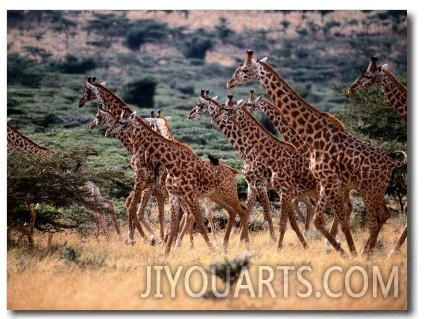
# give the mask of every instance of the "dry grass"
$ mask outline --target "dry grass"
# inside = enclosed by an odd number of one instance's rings
[[[45,247],[46,238],[37,238],[40,244],[32,250],[24,246],[17,246],[8,250],[7,269],[7,308],[17,310],[189,310],[195,309],[204,310],[345,310],[371,309],[376,310],[407,310],[407,247],[406,242],[397,255],[386,261],[387,256],[405,222],[404,216],[390,219],[383,229],[375,255],[367,260],[361,257],[344,260],[334,252],[324,253],[322,238],[318,235],[309,240],[310,248],[304,251],[291,228],[286,233],[284,249],[277,253],[276,244],[270,242],[268,233],[262,232],[251,234],[250,264],[249,271],[243,275],[243,281],[234,285],[227,298],[192,298],[187,294],[187,286],[196,294],[202,289],[203,280],[200,271],[194,270],[188,278],[189,284],[184,284],[185,274],[195,265],[202,267],[207,275],[207,291],[211,292],[210,265],[218,261],[230,260],[247,252],[244,246],[238,243],[238,234],[231,234],[230,251],[226,254],[219,250],[210,251],[199,234],[195,235],[195,248],[191,250],[186,237],[180,248],[173,247],[169,259],[163,259],[163,245],[151,246],[140,241],[131,247],[115,239],[110,241],[90,239],[83,242],[76,234],[56,235],[50,248]],[[171,287],[164,270],[160,273],[162,298],[155,298],[157,283],[154,266],[169,266],[173,276],[178,267],[183,266],[175,291],[175,299],[171,294]],[[385,299],[379,285],[373,284],[373,268],[377,267],[383,276],[384,285],[388,286],[388,274],[398,266],[398,297],[394,296],[394,282]],[[328,286],[333,293],[343,292],[340,298],[330,298],[323,287],[325,271],[334,266],[341,266],[342,271],[334,270],[329,277]],[[262,272],[264,280],[269,277],[268,271],[261,271],[259,266],[270,266],[275,276],[270,282],[272,287],[258,284],[258,273]],[[366,234],[362,229],[353,233],[357,249],[361,249]],[[71,247],[81,254],[76,262],[64,255],[64,247]],[[364,286],[363,278],[368,278],[368,288],[361,297],[351,297],[346,289],[350,287],[354,294],[359,294]],[[296,273],[302,266],[311,267],[301,273],[311,286],[309,292],[306,281],[302,283]],[[152,284],[150,297],[141,298],[140,294],[146,291],[147,282]],[[287,281],[278,267],[295,267],[289,271]],[[350,282],[346,288],[345,279],[350,271],[355,269],[350,276]],[[152,277],[147,280],[148,266],[152,266]],[[218,280],[218,291],[224,291],[224,284]],[[308,298],[300,298],[297,293],[310,293]],[[239,296],[235,297],[236,285],[240,285]],[[378,295],[373,297],[373,289],[376,285]],[[262,296],[259,296],[259,286],[264,288]],[[250,292],[248,282],[250,277],[252,284]],[[275,292],[275,299],[270,294],[270,290]],[[283,294],[286,285],[287,295]],[[322,296],[317,297],[318,290]]]

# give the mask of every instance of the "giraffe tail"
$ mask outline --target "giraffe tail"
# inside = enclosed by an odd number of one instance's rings
[[[407,153],[403,151],[397,151],[390,153],[390,154],[393,159],[396,155],[397,154],[401,154],[403,155],[403,159],[402,161],[396,160],[394,160],[394,168],[399,168],[403,167],[407,165]]]

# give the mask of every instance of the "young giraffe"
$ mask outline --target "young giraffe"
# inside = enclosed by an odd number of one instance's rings
[[[158,165],[152,164],[147,160],[138,161],[134,160],[131,165],[143,166],[147,172],[148,186],[141,193],[141,197],[139,206],[137,212],[138,219],[150,234],[152,243],[156,241],[156,236],[149,224],[145,219],[144,210],[151,195],[152,195],[157,199],[159,213],[160,235],[162,241],[164,238],[164,211],[165,199],[167,196],[167,191],[165,186],[166,174],[166,170]],[[97,112],[89,127],[89,129],[104,125],[110,126],[114,121],[115,119],[111,113],[100,105]],[[132,145],[126,136],[125,132],[120,131],[115,134],[130,154],[133,150]],[[128,216],[129,220],[129,229],[128,241],[133,244],[134,238],[134,231],[136,226],[132,219],[132,216]],[[141,228],[140,234],[144,239],[149,240]],[[140,171],[144,172],[143,168],[136,168]]]
[[[376,87],[380,88],[392,106],[403,120],[407,122],[407,88],[398,80],[394,74],[387,69],[387,65],[377,66],[378,57],[371,57],[370,63],[347,89],[348,94],[352,94],[360,90],[372,87]]]
[[[7,140],[9,148],[18,149],[34,153],[48,153],[54,150],[40,145],[35,142],[12,126],[10,123],[7,123]],[[106,198],[101,195],[100,188],[93,181],[88,181],[84,187],[90,193],[90,199],[102,208],[109,212],[111,215],[115,228],[120,239],[123,239],[114,209],[112,200]],[[30,243],[32,244],[33,242],[34,229],[36,217],[35,204],[28,201],[26,203],[30,213],[30,229],[27,236]],[[104,218],[104,214],[98,215],[97,212],[91,212],[96,222],[97,226],[102,228],[106,236],[108,236],[107,226]],[[49,237],[49,242],[51,241],[51,237]]]
[[[252,103],[255,101],[254,90],[250,90],[248,99],[247,99],[250,103],[246,104],[250,111],[258,110],[265,114],[273,123],[279,132],[283,137],[285,141],[291,144],[297,148],[297,152],[301,153],[305,155],[305,157],[309,157],[309,150],[295,131],[288,123],[287,121],[278,109],[273,103],[266,99],[262,97],[257,103]],[[293,205],[298,215],[301,219],[305,226],[304,233],[305,237],[308,234],[310,226],[310,221],[312,217],[314,208],[312,204],[310,199],[305,198],[304,203],[306,207],[306,216],[303,215],[298,206],[299,205]]]
[[[240,215],[242,226],[241,238],[248,245],[247,225],[249,213],[239,202],[235,177],[235,170],[223,164],[214,165],[204,159],[197,157],[189,146],[179,142],[166,139],[137,117],[133,116],[132,120],[142,128],[141,132],[148,136],[152,135],[158,143],[158,149],[154,148],[155,144],[149,143],[149,139],[142,139],[133,145],[133,150],[139,150],[140,146],[144,145],[148,146],[147,153],[168,170],[167,187],[171,205],[171,221],[170,230],[165,251],[165,256],[169,255],[170,247],[178,230],[178,215],[181,206],[187,214],[192,213],[201,232],[206,242],[210,245],[206,230],[201,218],[197,201],[200,196],[206,196],[228,211],[230,217],[224,237],[224,249],[228,248],[229,235],[236,215]],[[101,83],[97,83],[94,78],[89,78],[80,101],[80,106],[84,105],[88,100],[99,99],[108,110],[115,116],[125,115],[129,116],[132,112],[123,101]],[[135,206],[129,206],[128,211],[133,214]],[[170,150],[175,150],[175,154],[168,152],[168,146]],[[172,170],[169,169],[161,162],[167,163]],[[141,157],[140,153],[132,156]]]
[[[237,130],[233,128],[236,122],[223,118],[215,120],[215,123],[244,160],[243,170],[242,171],[248,185],[248,193],[245,205],[249,212],[253,210],[254,203],[257,197],[263,209],[265,219],[268,223],[269,230],[271,238],[274,242],[275,236],[273,226],[271,206],[267,191],[270,185],[271,171],[254,149],[250,147],[250,144],[244,142],[244,138]],[[205,90],[202,89],[199,99],[188,115],[188,119],[193,119],[207,112],[209,113],[212,120],[222,107],[215,99],[210,98],[205,95]]]
[[[169,117],[165,117],[161,115],[161,111],[159,109],[156,115],[154,111],[151,111],[151,118],[145,118],[150,124],[153,129],[154,130],[170,140],[175,140],[170,128],[168,121]],[[218,243],[218,237],[214,227],[213,218],[212,206],[212,202],[206,197],[203,198],[203,203],[205,210],[205,215],[209,223],[212,233],[214,241],[217,246]],[[189,219],[183,218],[185,215],[181,215],[182,220],[180,226],[180,231],[177,240],[177,245],[179,246],[187,228],[190,228],[190,232],[191,246],[193,245],[193,233],[194,219]]]
[[[350,215],[345,212],[344,208],[345,198],[343,190],[347,188],[360,191],[367,209],[367,223],[370,235],[361,253],[369,255],[374,249],[379,232],[390,214],[384,202],[384,196],[386,188],[393,170],[407,164],[407,153],[401,152],[404,156],[404,161],[397,161],[393,159],[380,149],[357,139],[346,131],[340,121],[328,113],[320,111],[309,104],[283,80],[279,73],[270,65],[266,62],[266,58],[259,60],[253,60],[253,51],[249,50],[246,55],[245,61],[239,65],[226,85],[227,89],[252,80],[258,80],[262,85],[286,118],[310,149],[311,155],[311,169],[320,186],[320,196],[314,216],[314,225],[344,258],[347,254],[325,227],[324,214],[328,208],[332,208],[338,219],[352,255],[357,255],[350,229],[349,220]]]
[[[227,117],[231,118],[238,123],[238,128],[240,128],[245,140],[254,148],[265,163],[271,168],[272,174],[271,181],[272,187],[276,190],[280,197],[280,207],[281,207],[279,224],[280,232],[278,243],[278,248],[282,248],[283,241],[288,221],[304,247],[307,248],[307,244],[297,224],[295,212],[295,207],[298,201],[310,197],[318,200],[318,184],[309,169],[309,160],[304,154],[297,152],[297,149],[291,144],[279,139],[268,131],[251,113],[247,106],[250,103],[259,103],[261,97],[257,97],[253,102],[247,100],[238,102],[230,108],[224,108],[217,117]]]
[[[386,65],[381,66],[377,66],[378,57],[371,57],[370,63],[347,89],[348,94],[352,94],[360,90],[372,87],[379,87],[389,102],[403,120],[407,123],[407,88],[397,79],[393,73],[388,70]],[[402,246],[407,237],[407,224],[403,230],[403,231],[389,255],[390,256]]]
[[[249,215],[247,210],[240,204],[237,192],[237,185],[233,170],[223,165],[218,169],[209,160],[196,156],[185,144],[167,139],[153,130],[140,118],[134,113],[127,115],[123,112],[121,117],[104,134],[108,136],[118,129],[124,128],[135,146],[139,146],[145,148],[151,156],[165,167],[171,177],[167,181],[167,186],[170,198],[174,208],[171,212],[171,228],[165,251],[165,257],[169,254],[173,239],[177,232],[179,222],[177,218],[178,212],[175,208],[181,206],[185,212],[191,212],[194,216],[198,227],[206,242],[210,246],[209,240],[205,226],[202,222],[198,200],[205,193],[209,198],[229,212],[230,216],[224,239],[224,249],[228,249],[228,241],[231,229],[236,215],[240,215],[242,226],[241,240],[242,238],[248,246],[248,239],[247,224]]]

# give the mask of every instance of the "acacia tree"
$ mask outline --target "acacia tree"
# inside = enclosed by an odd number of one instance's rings
[[[55,232],[71,228],[81,231],[85,229],[87,221],[91,219],[90,210],[100,210],[96,203],[91,200],[89,191],[83,186],[89,181],[93,181],[101,187],[106,184],[104,176],[108,175],[109,181],[119,176],[118,172],[110,171],[106,174],[90,169],[77,170],[71,169],[77,165],[85,167],[90,151],[89,147],[80,147],[74,146],[46,153],[31,153],[15,149],[8,149],[7,170],[7,221],[8,231],[15,230],[27,236],[31,244],[32,234],[24,225],[30,223],[30,205],[37,205],[34,228],[42,232]]]
[[[395,151],[400,150],[407,151],[407,141],[408,137],[407,130],[407,124],[397,113],[389,103],[383,94],[380,90],[373,89],[361,91],[352,95],[346,95],[343,87],[334,87],[335,90],[348,98],[348,104],[337,114],[350,132],[358,137],[384,149],[393,156]],[[407,168],[405,167],[394,171],[386,192],[387,194],[396,198],[402,212],[407,208],[404,205],[403,199],[407,194]],[[405,85],[407,81],[403,81]]]

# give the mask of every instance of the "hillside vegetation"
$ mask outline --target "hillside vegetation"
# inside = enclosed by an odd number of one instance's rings
[[[340,117],[352,133],[389,150],[406,149],[407,134],[406,125],[399,119],[381,95],[365,94],[351,101],[343,91],[368,64],[371,55],[377,55],[382,63],[389,63],[390,69],[406,83],[407,71],[407,11],[223,11],[18,11],[8,10],[7,17],[7,114],[14,126],[40,144],[53,148],[78,146],[91,147],[91,154],[85,165],[98,171],[122,170],[125,174],[117,185],[102,183],[104,194],[115,199],[119,214],[125,215],[123,203],[132,185],[133,176],[128,164],[130,157],[118,140],[104,137],[105,128],[90,130],[87,127],[97,111],[98,102],[94,101],[82,108],[77,107],[88,75],[95,76],[142,116],[148,116],[153,109],[160,109],[163,115],[170,117],[169,123],[175,138],[188,144],[201,156],[212,154],[236,168],[242,168],[241,158],[207,116],[189,121],[187,115],[196,102],[201,89],[206,88],[223,103],[229,93],[224,87],[235,67],[243,59],[247,49],[253,49],[257,58],[268,57],[268,62],[275,67],[295,90],[313,105]],[[247,98],[250,89],[254,89],[256,94],[265,94],[259,83],[252,83],[230,90],[236,99]],[[385,107],[390,120],[382,122],[380,113],[373,114],[364,121],[364,106],[371,98],[373,105]],[[246,194],[246,185],[239,173],[240,197]],[[260,121],[270,124],[263,115]]]

